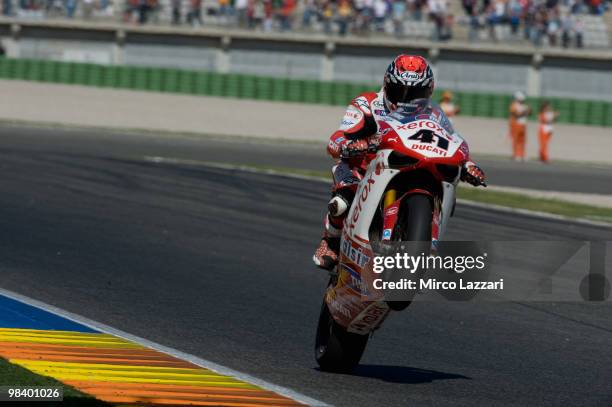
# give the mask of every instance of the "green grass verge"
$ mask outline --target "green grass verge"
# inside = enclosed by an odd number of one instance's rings
[[[498,205],[513,208],[544,212],[567,217],[603,221],[612,223],[612,208],[605,208],[576,203],[568,202],[554,199],[536,198],[523,194],[488,190],[483,188],[475,188],[463,187],[458,189],[457,198],[477,202]]]
[[[502,206],[510,208],[522,209],[553,214],[575,219],[584,219],[608,222],[612,223],[612,208],[604,208],[582,204],[563,201],[554,199],[536,198],[524,194],[496,191],[484,188],[475,188],[468,186],[458,188],[457,197],[460,199],[482,203]],[[330,172],[265,166],[257,165],[247,165],[247,167],[264,171],[273,171],[282,174],[284,173],[330,179],[331,177]]]
[[[72,387],[62,383],[50,377],[42,376],[32,372],[20,366],[10,363],[6,359],[0,358],[0,386],[20,386],[25,387],[34,386],[57,387],[62,387],[64,400],[61,402],[32,402],[32,404],[43,406],[76,406],[107,407],[111,405],[96,399],[89,395],[81,392]],[[29,405],[26,401],[14,404],[24,406]]]

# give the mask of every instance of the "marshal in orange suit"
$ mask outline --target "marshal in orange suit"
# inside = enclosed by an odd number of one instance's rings
[[[559,116],[559,112],[554,111],[548,101],[543,101],[540,107],[539,118],[539,141],[540,147],[539,152],[540,160],[545,163],[548,163],[550,158],[549,153],[549,143],[553,133],[553,123]]]
[[[525,146],[526,142],[527,120],[531,113],[531,109],[525,102],[526,98],[523,92],[516,92],[514,95],[514,99],[510,107],[510,112],[509,127],[513,150],[512,154],[514,161],[525,161]]]

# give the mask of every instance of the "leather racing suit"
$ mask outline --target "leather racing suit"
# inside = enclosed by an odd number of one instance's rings
[[[335,263],[337,259],[338,248],[344,219],[347,215],[358,185],[362,178],[369,160],[367,152],[373,152],[380,140],[378,122],[391,112],[385,102],[383,91],[375,92],[364,92],[357,96],[348,106],[344,114],[340,128],[331,135],[326,151],[336,160],[336,164],[332,169],[333,179],[332,198],[328,206],[328,212],[324,219],[324,230],[322,240],[313,257],[314,262],[320,267],[330,269]],[[467,157],[467,162],[462,173],[462,180],[475,185],[484,184],[484,174],[477,165],[470,160],[467,144],[464,144]],[[438,122],[450,132],[455,137],[460,137],[452,128],[450,121],[439,107],[433,106],[433,114],[438,117]]]

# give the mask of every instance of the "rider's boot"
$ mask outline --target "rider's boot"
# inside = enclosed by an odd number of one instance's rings
[[[339,248],[343,222],[350,204],[350,195],[347,199],[345,192],[335,193],[328,205],[328,212],[324,219],[324,230],[322,238],[313,256],[313,261],[319,267],[328,270],[332,270],[336,265],[338,261]]]
[[[327,214],[325,217],[323,235],[319,245],[316,250],[313,256],[313,262],[319,267],[328,270],[333,270],[338,261],[338,258],[343,218],[335,218]]]

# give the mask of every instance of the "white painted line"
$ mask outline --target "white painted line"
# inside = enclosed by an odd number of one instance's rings
[[[145,161],[160,163],[179,164],[186,165],[203,166],[218,169],[240,171],[244,172],[270,175],[288,178],[331,183],[331,179],[321,177],[304,175],[287,173],[270,169],[264,169],[251,166],[193,160],[188,160],[173,158],[144,156]],[[610,223],[586,219],[572,218],[560,215],[524,209],[508,207],[494,204],[482,203],[458,198],[457,202],[463,205],[497,211],[512,214],[518,214],[547,219],[567,222],[591,226],[612,228],[612,224]]]
[[[198,357],[148,340],[122,331],[98,322],[28,297],[2,288],[0,288],[0,294],[7,297],[34,307],[39,308],[98,331],[116,336],[141,345],[175,357],[220,374],[233,377],[245,382],[247,382],[289,398],[301,403],[311,406],[326,407],[330,405],[323,402],[309,397],[287,388],[273,384],[255,377]]]
[[[330,173],[330,178],[319,177],[299,174],[282,172],[277,170],[253,167],[252,166],[205,161],[173,158],[154,156],[145,156],[144,160],[149,162],[171,164],[202,166],[216,169],[240,171],[250,173],[264,174],[278,176],[288,178],[331,183],[331,170]]]

